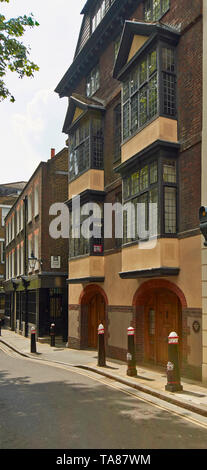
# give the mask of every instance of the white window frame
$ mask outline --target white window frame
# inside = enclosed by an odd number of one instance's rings
[[[20,274],[23,275],[24,273],[24,245],[21,245],[20,248]]]
[[[6,256],[6,280],[8,280],[8,260],[9,260],[8,256]]]
[[[24,223],[24,208],[23,204],[21,204],[20,211],[20,231],[24,230],[23,229]]]
[[[16,275],[19,276],[20,274],[20,248],[22,247],[18,246],[17,245],[16,256]]]
[[[12,233],[11,234],[12,238],[10,239],[14,240],[15,236],[15,215],[13,215],[11,221],[11,229]]]
[[[39,233],[35,233],[34,236],[34,255],[38,260],[39,258]]]
[[[28,258],[31,257],[31,254],[33,250],[32,242],[32,238],[34,237],[28,237]],[[28,263],[28,272],[31,272],[32,270],[29,265]]]
[[[2,237],[0,240],[0,262],[1,264],[5,264],[4,254],[3,243],[5,243],[5,241]]]
[[[6,240],[6,247],[8,244],[8,223],[5,228]]]
[[[39,213],[39,185],[36,185],[34,192],[34,216],[36,217]]]
[[[11,223],[11,219],[8,224],[8,243],[10,243],[12,239],[12,232]]]
[[[29,224],[32,220],[32,196],[31,192],[28,196],[28,204],[27,209],[28,213],[27,214],[27,221]]]
[[[11,275],[12,279],[15,275],[15,251],[13,251],[11,255],[12,255],[12,262]]]
[[[18,235],[20,231],[20,209],[19,207],[16,211],[16,234]]]
[[[8,256],[8,279],[12,278],[11,277],[11,262],[12,264],[11,251]]]
[[[7,215],[12,206],[10,205],[2,205],[4,204],[0,205],[1,210],[2,208],[1,215],[1,224],[3,228],[5,225],[5,218]],[[4,216],[3,214],[3,210],[6,209],[7,212]]]

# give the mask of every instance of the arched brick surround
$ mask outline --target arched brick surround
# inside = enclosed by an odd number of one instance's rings
[[[95,284],[89,284],[91,285],[87,285],[82,291],[79,298],[79,305],[86,304],[90,301],[89,300],[97,293],[100,293],[103,297],[105,301],[105,304],[108,305],[108,300],[107,296],[105,292],[99,285]]]
[[[147,292],[151,289],[156,289],[160,288],[167,289],[175,293],[178,297],[181,303],[182,307],[182,309],[187,308],[187,302],[185,296],[180,288],[175,284],[168,280],[162,279],[152,279],[154,280],[149,280],[143,283],[137,290],[133,298],[132,304],[135,308],[139,303],[142,304]]]

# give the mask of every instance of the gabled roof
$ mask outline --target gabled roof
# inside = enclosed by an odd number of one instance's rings
[[[105,108],[104,103],[102,100],[94,98],[90,98],[84,97],[78,94],[73,94],[69,99],[68,111],[67,112],[63,128],[63,132],[67,134],[68,134],[69,127],[71,126],[74,116],[76,108],[78,108],[84,111],[92,110],[105,111]]]
[[[131,63],[147,46],[154,39],[158,36],[168,38],[176,44],[179,40],[180,34],[177,29],[159,22],[154,23],[150,23],[133,21],[125,21],[125,23],[121,38],[119,49],[115,64],[114,66],[113,75],[114,78],[119,78],[124,71],[127,63],[127,69]],[[134,36],[141,36],[146,37],[146,41],[144,43],[133,57],[127,62],[130,50]]]
[[[100,54],[108,45],[113,40],[119,35],[122,28],[122,19],[130,15],[142,0],[115,0],[93,33],[89,35],[86,41],[83,41],[81,47],[79,47],[82,40],[82,35],[84,28],[84,23],[88,14],[88,11],[97,0],[88,0],[85,5],[82,11],[85,15],[82,24],[74,59],[72,63],[56,87],[55,92],[59,94],[60,97],[67,96],[69,97],[77,87],[77,83],[96,65]]]

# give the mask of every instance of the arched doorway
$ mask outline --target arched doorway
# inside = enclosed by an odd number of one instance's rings
[[[134,296],[133,302],[136,312],[136,326],[137,334],[138,336],[141,329],[144,340],[141,347],[142,351],[141,355],[145,362],[149,362],[154,364],[166,366],[168,359],[168,336],[171,331],[176,331],[179,336],[179,340],[180,360],[182,355],[182,308],[185,308],[187,305],[185,297],[181,290],[174,284],[167,280],[159,280],[158,279],[144,282],[137,291]],[[140,347],[138,343],[138,350]]]
[[[98,338],[98,327],[101,322],[106,329],[106,310],[107,298],[104,291],[98,286],[94,285],[88,285],[83,291],[80,298],[81,310],[81,328],[82,344],[87,347],[93,348],[97,348]]]

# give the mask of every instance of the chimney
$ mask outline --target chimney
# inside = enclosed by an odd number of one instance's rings
[[[55,155],[55,149],[53,148],[51,148],[51,157],[52,159]]]

